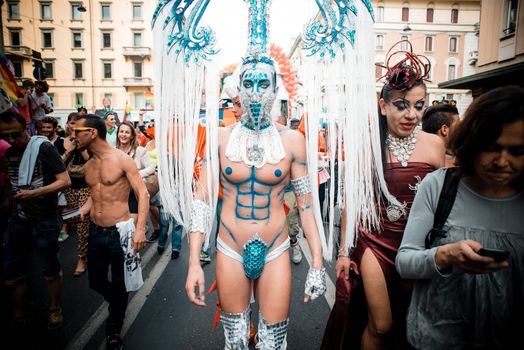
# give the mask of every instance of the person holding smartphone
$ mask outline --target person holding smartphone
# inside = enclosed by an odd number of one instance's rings
[[[456,158],[459,180],[455,200],[444,226],[444,232],[429,248],[425,247],[426,234],[433,228],[434,217],[445,176],[445,169],[438,170],[426,177],[419,186],[396,260],[396,268],[403,278],[416,280],[407,317],[407,333],[409,344],[418,349],[463,349],[467,348],[506,349],[520,341],[524,310],[524,162],[524,89],[516,86],[507,86],[492,90],[475,99],[466,112],[463,120],[451,134],[450,149]]]

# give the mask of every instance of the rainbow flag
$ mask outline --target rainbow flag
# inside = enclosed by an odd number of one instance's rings
[[[16,79],[11,69],[11,63],[7,58],[2,50],[0,50],[0,88],[3,90],[3,94],[8,97],[12,105],[16,108],[16,101],[18,98],[18,96],[22,94],[22,92],[16,81]]]
[[[126,101],[126,103],[124,111],[124,121],[129,120],[131,120],[131,113],[132,109],[131,107],[128,103],[128,101]]]

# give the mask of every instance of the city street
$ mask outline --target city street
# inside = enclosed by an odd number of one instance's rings
[[[123,333],[125,349],[222,349],[224,342],[221,324],[213,334],[213,321],[216,310],[215,304],[217,296],[214,292],[206,298],[207,306],[201,309],[189,303],[184,289],[187,267],[187,240],[184,239],[180,259],[171,260],[169,248],[161,257],[157,254],[156,243],[149,243],[142,255],[142,262],[145,285],[137,292],[131,293]],[[100,296],[89,288],[87,273],[80,277],[73,277],[72,273],[76,263],[76,235],[72,236],[60,245],[61,249],[60,254],[64,276],[62,297],[64,324],[59,331],[47,331],[47,295],[43,279],[37,269],[38,263],[34,256],[30,263],[30,288],[33,328],[30,334],[15,334],[11,324],[4,322],[2,339],[7,339],[11,349],[105,349],[104,330],[104,322],[107,315],[107,305]],[[298,265],[292,264],[293,286],[288,343],[289,349],[318,349],[321,341],[330,308],[334,300],[334,280],[333,265],[325,265],[329,272],[328,291],[325,296],[307,304],[303,302],[304,281],[309,267],[307,244],[303,238],[300,245],[305,252],[303,262]],[[214,252],[212,262],[204,267],[207,289],[215,278]],[[255,306],[253,314],[256,323],[258,319],[258,311]],[[6,312],[2,318],[6,322]]]

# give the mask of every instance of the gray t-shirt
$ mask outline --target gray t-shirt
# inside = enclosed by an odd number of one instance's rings
[[[50,98],[45,92],[43,95],[39,96],[34,91],[31,95],[31,103],[32,103],[39,107],[32,112],[32,118],[36,120],[42,120],[46,115],[45,109],[41,107],[40,107],[43,103],[48,109],[52,107]]]
[[[445,177],[445,169],[439,169],[425,178],[420,185],[412,207],[401,245],[396,260],[396,267],[402,278],[416,279],[407,319],[407,331],[408,339],[415,348],[424,349],[505,348],[518,334],[515,330],[524,328],[524,192],[505,198],[489,198],[476,193],[462,181],[460,181],[455,202],[445,225],[447,232],[446,237],[435,241],[434,245],[440,245],[468,239],[477,241],[486,247],[510,250],[510,267],[493,273],[477,275],[465,273],[454,267],[450,273],[442,274],[437,268],[435,262],[436,247],[425,250],[425,237],[433,225],[434,216]]]

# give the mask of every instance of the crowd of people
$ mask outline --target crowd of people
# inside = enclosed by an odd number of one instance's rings
[[[389,191],[402,205],[380,202],[380,226],[373,230],[360,229],[354,249],[346,250],[345,235],[341,233],[335,269],[337,277],[337,299],[329,318],[322,343],[322,349],[465,349],[470,348],[503,349],[517,343],[524,310],[524,147],[524,89],[515,86],[499,87],[475,99],[461,118],[452,100],[426,107],[426,79],[429,68],[410,56],[390,67],[378,100],[383,170]],[[171,229],[171,260],[179,258],[184,227],[165,209],[159,191],[154,123],[144,124],[142,111],[138,124],[120,120],[105,98],[103,108],[90,115],[84,107],[69,115],[64,133],[61,137],[44,82],[24,81],[16,109],[0,113],[0,183],[6,196],[2,196],[1,229],[3,233],[2,280],[12,297],[13,319],[17,327],[28,327],[26,262],[34,244],[50,296],[48,327],[51,331],[63,325],[60,292],[63,279],[58,253],[59,243],[76,233],[78,258],[73,276],[81,276],[87,271],[90,286],[110,304],[106,328],[107,349],[122,349],[121,332],[130,291],[126,274],[145,244],[157,241],[157,254],[164,254]],[[238,89],[227,89],[237,123],[219,128],[220,195],[217,213],[216,248],[217,284],[227,349],[248,349],[252,324],[250,308],[255,280],[259,304],[258,343],[259,349],[285,349],[291,291],[291,261],[297,264],[303,260],[298,241],[303,234],[313,257],[306,281],[304,302],[323,296],[327,285],[318,228],[313,214],[304,135],[297,130],[300,120],[270,115],[277,85],[274,66],[264,61],[242,65]],[[189,265],[186,288],[190,302],[205,306],[204,273],[200,264],[211,261],[211,252],[204,249],[205,218],[212,210],[206,196],[206,167],[200,168],[189,235]],[[238,147],[249,133],[261,132],[257,145],[271,144],[270,153],[246,152]],[[320,134],[319,157],[326,162],[329,145],[324,129]],[[319,180],[323,195],[326,182],[334,179]],[[344,207],[340,231],[345,232]]]
[[[27,330],[31,323],[29,306],[27,300],[28,289],[25,269],[34,244],[47,283],[50,297],[48,328],[52,330],[60,328],[63,322],[60,295],[62,280],[62,268],[58,258],[59,244],[73,234],[77,237],[77,262],[72,276],[79,277],[88,271],[89,285],[110,303],[110,316],[107,323],[107,348],[117,348],[122,345],[119,335],[123,323],[128,293],[124,284],[125,258],[117,224],[129,219],[137,228],[132,241],[134,252],[141,250],[147,241],[152,242],[158,239],[158,253],[163,254],[168,230],[172,230],[172,259],[177,259],[181,248],[182,228],[169,213],[162,210],[156,174],[156,155],[154,121],[145,124],[143,120],[144,109],[140,111],[140,120],[136,125],[128,121],[120,121],[107,98],[103,102],[104,107],[91,114],[83,107],[68,115],[65,130],[60,130],[58,121],[53,115],[46,82],[25,80],[23,84],[23,92],[16,107],[1,114],[1,159],[2,215],[1,230],[3,234],[2,259],[2,280],[12,298],[13,319],[17,327]],[[151,235],[145,238],[147,228]]]

